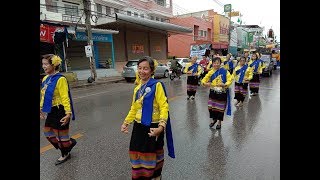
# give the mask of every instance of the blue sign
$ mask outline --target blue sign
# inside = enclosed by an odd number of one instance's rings
[[[92,40],[95,42],[112,42],[112,35],[110,34],[102,34],[92,33]],[[76,39],[74,40],[81,41],[87,41],[87,36],[85,32],[76,32]]]

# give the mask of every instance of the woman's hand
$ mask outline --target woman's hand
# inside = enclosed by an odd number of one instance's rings
[[[60,125],[62,126],[66,125],[69,121],[71,116],[71,114],[67,113],[69,114],[67,114],[59,121],[63,124]]]
[[[124,134],[128,134],[129,130],[128,132],[128,124],[122,124],[121,127],[121,132],[126,133]]]
[[[205,88],[206,87],[210,87],[211,85],[211,83],[209,81],[208,83],[204,83]]]
[[[40,108],[40,119],[43,120],[45,119],[45,114]]]
[[[156,136],[157,137],[158,136],[163,132],[164,128],[163,126],[159,126],[158,128],[150,128],[150,133],[147,134],[151,137],[152,136]]]

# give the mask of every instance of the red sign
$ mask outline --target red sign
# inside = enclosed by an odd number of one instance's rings
[[[51,26],[46,24],[40,24],[40,40],[41,42],[54,43],[54,34],[57,30],[62,31],[64,27],[55,26]]]

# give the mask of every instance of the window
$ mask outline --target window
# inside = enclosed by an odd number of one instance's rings
[[[97,4],[97,13],[98,17],[101,17],[102,15],[102,8],[101,4]]]
[[[202,37],[203,35],[203,30],[199,30],[201,31],[197,31],[199,32],[198,35],[198,36]]]
[[[207,31],[204,31],[204,37],[207,37]]]
[[[134,12],[134,16],[137,17],[138,17],[138,13]]]
[[[67,4],[64,4],[65,10],[65,14],[73,16],[78,16],[78,6],[71,5]]]
[[[127,11],[127,15],[130,16],[131,16],[131,11]]]
[[[52,12],[56,12],[57,14],[58,11],[57,6],[57,2],[53,2],[49,0],[47,0],[45,1],[46,5],[46,10]]]
[[[143,18],[144,18],[144,14],[140,14],[140,17]]]
[[[160,18],[156,17],[156,21],[159,21],[159,19]]]
[[[106,14],[110,15],[111,13],[111,8],[107,6],[106,7]]]
[[[114,12],[117,13],[119,13],[119,9],[115,8],[114,7]]]
[[[164,22],[165,21],[164,18],[161,18],[161,22]]]
[[[165,6],[165,0],[155,0],[156,3],[161,6]]]
[[[150,19],[153,20],[154,20],[154,16],[150,16]]]

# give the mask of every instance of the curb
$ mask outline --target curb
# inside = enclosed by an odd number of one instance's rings
[[[116,83],[126,80],[122,77],[113,77],[115,78],[106,79],[100,78],[102,79],[96,79],[98,80],[92,83],[88,83],[86,80],[75,82],[77,83],[70,83],[70,88],[76,89],[77,88],[83,88],[93,86],[104,84]]]

